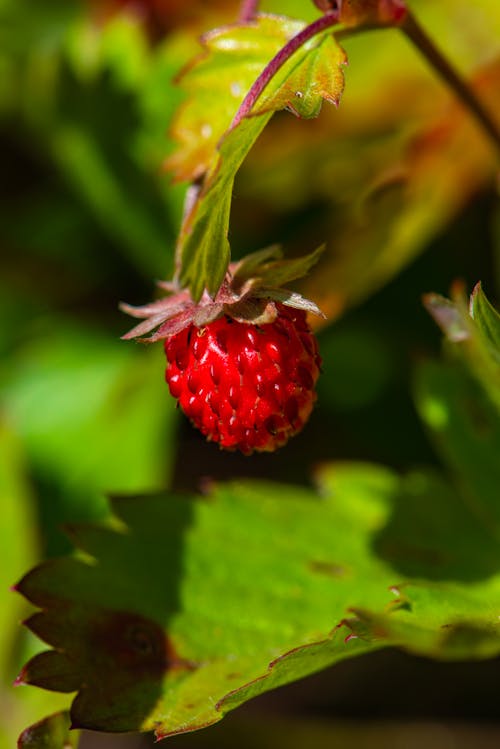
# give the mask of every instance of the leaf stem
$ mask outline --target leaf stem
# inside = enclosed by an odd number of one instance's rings
[[[257,13],[260,2],[260,0],[243,0],[240,10],[239,17],[239,22],[242,23],[253,21]]]
[[[456,70],[437,48],[412,13],[408,11],[399,27],[406,36],[418,49],[434,69],[462,101],[500,151],[500,127],[495,121],[490,113],[478,98],[469,84]]]
[[[312,38],[326,29],[338,24],[339,20],[339,13],[336,9],[327,12],[302,30],[288,41],[268,64],[256,80],[248,92],[238,110],[231,124],[230,129],[234,129],[251,111],[257,100],[275,75],[279,70],[290,58],[296,51]]]

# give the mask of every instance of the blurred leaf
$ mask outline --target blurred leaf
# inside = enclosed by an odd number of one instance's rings
[[[362,200],[346,209],[324,262],[309,278],[304,293],[311,295],[314,288],[314,298],[330,317],[334,317],[383,285],[421,252],[429,243],[464,207],[485,186],[494,184],[498,162],[490,143],[467,112],[455,102],[448,104],[448,111],[408,140],[403,151],[398,143],[391,143],[389,161],[380,165],[381,170]],[[495,113],[500,114],[500,65],[498,61],[476,77],[474,84],[478,94]]]
[[[127,347],[120,341],[69,326],[48,337],[42,336],[13,359],[8,372],[3,373],[3,410],[13,431],[23,440],[28,458],[45,491],[39,496],[41,514],[46,526],[51,554],[60,546],[59,525],[70,519],[88,519],[102,516],[107,510],[103,495],[105,491],[120,492],[158,489],[168,483],[174,454],[173,435],[175,412],[163,379],[164,363],[161,348],[146,352]]]
[[[468,339],[471,333],[471,325],[463,304],[458,304],[438,294],[433,293],[429,293],[423,296],[424,305],[446,336],[452,343],[457,343]]]
[[[472,373],[484,387],[492,402],[500,414],[500,350],[498,346],[498,314],[487,299],[479,282],[474,291],[468,306],[462,284],[455,284],[452,290],[452,301],[433,293],[424,296],[424,304],[437,323],[454,346],[455,353],[462,357]]]
[[[119,87],[128,90],[139,90],[147,78],[151,55],[147,38],[138,17],[123,12],[105,24],[97,24],[82,15],[68,30],[66,41],[67,53],[73,68],[82,80],[90,81],[99,77],[103,69],[108,69]]]
[[[34,563],[38,556],[38,541],[33,530],[33,516],[29,486],[25,476],[25,468],[22,457],[22,448],[16,436],[3,420],[0,424],[0,504],[1,510],[0,539],[0,671],[2,675],[9,672],[12,666],[12,649],[23,607],[14,598],[10,589],[22,570]]]
[[[70,749],[77,746],[78,742],[78,733],[70,733],[70,718],[67,712],[55,714],[26,729],[19,738],[18,749]]]
[[[317,61],[318,50],[322,48],[335,72],[328,80],[319,82],[312,95],[318,113],[323,97],[337,102],[342,92],[344,80],[340,70],[346,59],[341,47],[330,42],[326,44],[324,39],[331,39],[331,35],[327,32],[312,40],[294,53],[273,78],[266,89],[267,100],[263,104],[263,113],[245,119],[232,129],[226,131],[222,138],[216,137],[217,150],[211,150],[210,165],[202,186],[196,194],[183,223],[176,251],[180,264],[180,282],[189,288],[194,298],[199,299],[205,288],[213,295],[217,292],[228,266],[230,251],[228,240],[229,221],[233,182],[236,174],[246,156],[272,115],[268,107],[288,106],[288,94],[273,101],[273,96],[288,82],[297,91],[302,81],[302,66],[306,66],[306,77],[311,74],[310,59]],[[296,23],[285,18],[261,16],[258,20],[259,27],[271,24],[272,38],[281,46],[297,29]],[[250,27],[244,26],[231,28],[231,44],[224,38],[222,47],[247,53],[246,36]],[[196,101],[205,118],[205,111],[201,106],[202,102]],[[201,77],[205,68],[202,62],[199,68]],[[231,86],[232,76],[226,79],[226,85]],[[212,58],[208,57],[204,64],[209,66]],[[232,113],[236,114],[237,106],[233,106]],[[226,117],[222,126],[227,127]],[[219,32],[214,32],[216,40]],[[266,50],[271,59],[270,50]]]
[[[490,400],[466,372],[455,366],[433,363],[429,363],[419,368],[416,390],[416,399],[420,415],[433,436],[440,454],[456,481],[457,490],[464,491],[469,507],[500,540],[500,464],[498,458],[500,451],[500,419]]]
[[[141,352],[132,350],[120,342],[82,330],[68,328],[66,336],[61,330],[50,339],[42,338],[22,353],[15,364],[4,393],[6,412],[11,422],[23,437],[35,462],[67,476],[69,483],[84,481],[100,489],[116,492],[133,491],[145,486],[152,488],[160,486],[168,465],[168,453],[165,449],[166,429],[171,412],[163,381],[163,359],[160,351]]]
[[[499,502],[500,470],[498,459],[500,448],[500,361],[498,345],[500,325],[500,317],[477,283],[468,306],[462,284],[456,284],[452,290],[452,301],[431,293],[424,297],[425,305],[450,341],[448,352],[455,354],[455,360],[447,364],[428,363],[419,368],[416,389],[416,400],[420,415],[433,436],[440,454],[456,480],[457,489],[464,493],[471,510],[489,527],[496,538],[500,539],[500,506]]]
[[[163,51],[168,45],[153,51],[139,22],[125,13],[104,25],[96,25],[76,13],[77,8],[55,21],[49,13],[40,14],[38,32],[31,46],[27,45],[15,66],[15,108],[30,129],[29,136],[58,168],[85,206],[89,207],[103,230],[135,265],[149,277],[162,275],[172,265],[174,241],[170,212],[170,194],[160,182],[159,168],[167,146],[166,131],[171,111],[178,99],[170,81],[179,63]],[[161,134],[152,131],[151,90],[158,83],[158,67],[163,70],[162,81],[169,80],[169,87],[164,87],[163,124]],[[29,13],[22,3],[9,14],[10,21],[17,29]],[[152,163],[150,149],[161,137],[163,149],[159,158]],[[178,202],[178,195],[172,195],[174,203]],[[49,38],[53,44],[44,43]]]
[[[243,205],[234,224],[242,223],[241,236],[243,243],[268,243],[283,236],[291,224],[289,240],[298,249],[312,236],[314,242],[327,241],[327,254],[301,292],[317,301],[331,320],[381,287],[425,249],[471,200],[489,188],[495,190],[498,159],[481,130],[436,77],[426,63],[395,30],[343,40],[350,62],[346,92],[338,111],[327,110],[317,123],[299,123],[276,118],[267,128],[244,165],[235,191],[239,199],[265,215],[258,226]],[[478,96],[495,116],[498,111],[500,70],[498,65],[500,16],[498,3],[482,0],[472,5],[463,0],[432,2],[421,0],[414,8],[436,42],[464,74],[472,79]],[[260,225],[268,232],[259,236]]]
[[[299,258],[283,259],[283,254],[278,245],[249,254],[237,264],[233,272],[234,279],[240,278],[243,280],[253,278],[260,278],[263,286],[280,287],[306,275],[318,261],[324,250],[324,245],[314,251]]]
[[[53,133],[52,146],[56,161],[63,170],[66,177],[88,204],[105,230],[129,255],[136,265],[150,274],[156,273],[167,264],[164,256],[168,256],[168,232],[157,225],[150,212],[143,202],[133,200],[127,187],[123,187],[104,154],[92,137],[82,127],[62,126]]]
[[[57,650],[37,655],[20,674],[21,681],[64,691],[80,690],[71,710],[74,725],[103,730],[156,730],[158,737],[206,726],[220,719],[225,712],[257,694],[306,675],[347,657],[390,644],[442,658],[482,657],[500,652],[498,613],[491,603],[500,592],[499,547],[489,526],[473,516],[443,481],[419,472],[401,480],[387,469],[355,464],[323,468],[320,478],[320,495],[305,489],[255,482],[238,482],[215,487],[207,499],[165,496],[113,500],[114,525],[72,528],[72,537],[84,554],[42,564],[23,579],[17,588],[42,611],[30,618],[29,627]],[[409,566],[417,577],[402,584],[401,570]],[[340,628],[344,622],[356,637],[345,637]],[[451,519],[453,532],[445,526]]]

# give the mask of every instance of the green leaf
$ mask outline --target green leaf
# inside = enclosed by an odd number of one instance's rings
[[[71,528],[79,554],[40,565],[23,579],[17,588],[41,610],[28,621],[29,627],[54,649],[35,657],[21,673],[20,680],[47,688],[78,693],[70,711],[73,725],[101,730],[155,730],[158,737],[199,728],[218,721],[226,711],[263,692],[360,653],[390,645],[441,658],[483,657],[500,652],[497,608],[493,603],[500,595],[499,546],[488,525],[469,511],[459,496],[440,477],[419,472],[400,479],[390,471],[376,466],[348,464],[324,468],[319,477],[319,492],[261,482],[235,482],[215,487],[209,496],[195,498],[166,496],[113,499],[114,520],[106,525]]]
[[[217,147],[220,140],[229,127],[238,108],[250,87],[267,64],[289,39],[301,31],[306,26],[303,22],[272,15],[260,15],[255,23],[224,27],[205,34],[202,40],[203,50],[186,69],[179,79],[182,87],[188,94],[188,99],[180,108],[172,124],[172,135],[177,143],[176,151],[167,159],[166,166],[178,180],[193,181],[209,171],[217,159]]]
[[[338,101],[343,89],[344,79],[340,70],[346,60],[345,55],[329,33],[323,33],[297,51],[275,75],[266,89],[263,107],[231,129],[227,130],[216,127],[217,139],[208,149],[210,155],[203,161],[200,174],[208,169],[201,188],[183,223],[176,251],[180,264],[180,282],[190,289],[194,298],[199,299],[205,288],[213,295],[217,292],[228,266],[230,255],[228,236],[232,188],[236,173],[274,111],[289,105],[289,92],[286,88],[282,96],[280,92],[284,86],[299,92],[307,79],[312,85],[312,76],[322,72],[317,65],[330,65],[334,72],[326,79],[324,75],[317,84],[311,87],[304,106],[308,116],[319,113],[322,98]],[[257,35],[250,44],[246,41],[249,26],[233,27],[229,41],[225,29],[221,41],[216,31],[210,41],[220,41],[222,49],[231,51],[235,56],[229,56],[229,68],[224,75],[225,85],[230,88],[235,74],[231,72],[231,59],[238,63],[256,43],[261,44],[259,30],[262,26],[266,36],[271,28],[273,42],[282,44],[299,29],[296,23],[282,17],[260,16],[252,33]],[[195,70],[206,85],[203,75],[206,66],[211,74],[212,57],[207,57]],[[223,127],[227,129],[238,107],[234,102],[231,116],[223,119]],[[256,78],[261,69],[252,67],[252,76]],[[271,45],[264,48],[269,55],[266,62],[272,57]],[[216,64],[217,77],[221,72]],[[206,108],[202,114],[206,120]]]
[[[150,350],[147,354],[110,337],[83,328],[67,325],[56,330],[50,324],[49,332],[21,349],[2,373],[0,402],[13,432],[23,444],[31,470],[45,489],[38,497],[40,514],[50,554],[60,549],[65,540],[60,531],[60,524],[70,519],[87,520],[102,516],[108,511],[103,493],[156,490],[168,483],[173,460],[175,412],[163,380],[164,358],[161,349]]]
[[[162,486],[167,475],[168,455],[165,450],[165,438],[173,411],[168,408],[169,402],[162,375],[164,364],[162,352],[150,351],[146,359],[143,352],[124,347],[120,341],[82,328],[67,328],[43,337],[24,348],[12,362],[2,395],[3,406],[14,428],[24,439],[31,459],[46,470],[66,475],[69,486],[75,487],[82,482],[99,490],[117,492],[136,491],[149,485],[150,490]]]
[[[182,260],[180,280],[182,285],[189,288],[194,299],[199,299],[206,287],[213,296],[217,292],[226,272],[230,258],[230,250],[228,235],[233,182],[237,171],[254,142],[272,115],[268,114],[261,117],[244,120],[238,127],[231,131],[223,141],[220,150],[220,165],[212,177],[205,180],[204,186],[191,211],[183,223],[176,251]]]
[[[109,70],[119,87],[131,90],[140,90],[147,79],[150,65],[151,51],[143,26],[130,14],[118,14],[113,18],[108,18],[105,24],[97,24],[94,19],[81,15],[76,22],[68,27],[65,39],[65,51],[75,71],[82,80],[89,82],[98,78],[104,69]]]
[[[18,742],[18,749],[70,749],[77,746],[78,740],[78,733],[70,733],[70,720],[68,712],[61,712],[48,717],[23,731]]]
[[[493,356],[500,362],[500,315],[489,301],[482,289],[480,281],[474,289],[471,296],[470,307],[470,312],[471,316],[475,321],[484,339],[491,347]]]

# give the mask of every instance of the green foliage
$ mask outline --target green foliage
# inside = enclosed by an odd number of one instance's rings
[[[279,119],[272,121],[243,167],[236,189],[239,199],[264,206],[267,214],[279,217],[288,211],[305,217],[288,238],[293,247],[301,248],[313,237],[317,243],[326,241],[328,249],[324,262],[311,275],[304,288],[305,296],[312,296],[331,320],[372,295],[424,252],[441,232],[463,211],[482,184],[493,185],[498,167],[497,156],[485,137],[451,93],[439,84],[408,44],[395,31],[383,31],[369,37],[362,35],[341,40],[351,63],[346,70],[347,90],[338,111],[326,109],[319,121],[298,126]],[[500,98],[498,56],[499,5],[485,0],[473,6],[466,2],[423,2],[416,7],[426,27],[468,76],[477,95],[498,118]],[[478,16],[483,20],[479,39],[466,31],[476,26]],[[325,206],[319,220],[314,210],[307,210],[319,204]],[[249,224],[256,243],[263,242],[257,231]]]
[[[35,470],[48,486],[60,485],[60,506],[53,495],[46,498],[41,509],[56,523],[70,518],[89,519],[101,516],[106,510],[103,498],[103,491],[124,492],[158,488],[168,482],[173,451],[169,449],[168,435],[173,426],[173,409],[162,408],[166,396],[159,372],[163,366],[161,351],[151,351],[149,355],[126,349],[118,341],[73,327],[69,331],[39,338],[32,346],[28,346],[12,361],[10,372],[4,374],[2,399],[4,414],[16,433],[22,436],[26,452]]]
[[[290,107],[298,116],[313,117],[319,114],[323,100],[338,102],[345,83],[340,68],[346,61],[344,53],[329,33],[325,33],[299,49],[280,69],[266,88],[252,116],[229,128],[238,106],[249,86],[284,43],[298,32],[304,25],[283,17],[261,16],[255,25],[229,28],[214,32],[206,38],[207,54],[187,74],[185,82],[191,97],[181,111],[173,130],[180,141],[180,150],[169,163],[182,178],[203,178],[203,184],[184,220],[177,247],[180,282],[190,289],[194,298],[199,300],[205,288],[213,295],[218,289],[226,271],[230,256],[228,234],[233,182],[237,171],[274,111]],[[214,122],[206,122],[209,109],[207,93],[211,98],[222,90],[221,105]],[[215,82],[215,89],[209,84]]]
[[[455,285],[452,301],[435,294],[426,295],[424,300],[429,311],[455,348],[457,355],[461,357],[474,375],[483,385],[497,409],[500,413],[500,361],[498,344],[500,332],[500,317],[483,292],[480,282],[475,287],[468,309],[465,296],[460,286]]]
[[[178,180],[194,181],[212,169],[218,161],[217,146],[230,125],[246,93],[267,64],[288,40],[304,28],[303,22],[272,16],[265,16],[260,18],[257,24],[236,26],[232,25],[206,34],[203,38],[203,52],[196,57],[182,74],[180,81],[188,96],[174,119],[172,133],[177,142],[176,150],[166,163]],[[217,107],[212,106],[217,101]]]
[[[33,535],[29,491],[29,487],[25,481],[20,446],[15,436],[8,428],[6,424],[2,422],[0,434],[0,488],[2,515],[2,523],[0,527],[0,547],[2,551],[2,563],[0,567],[0,673],[5,673],[10,666],[10,646],[14,636],[20,614],[19,604],[14,608],[9,605],[11,597],[9,589],[12,583],[12,576],[20,572],[37,559],[33,547]]]
[[[161,736],[206,726],[251,697],[362,652],[390,645],[441,658],[487,657],[500,652],[497,616],[490,603],[499,593],[498,540],[487,519],[472,512],[459,494],[440,477],[418,471],[400,479],[388,469],[367,465],[347,464],[322,468],[316,491],[249,481],[215,486],[208,497],[193,499],[164,496],[113,500],[113,516],[119,525],[72,528],[72,536],[86,557],[67,558],[35,569],[18,586],[21,592],[44,611],[32,616],[28,626],[57,650],[39,654],[26,666],[20,677],[24,682],[62,691],[79,691],[71,712],[74,725],[103,730],[152,730]],[[499,446],[489,438],[481,446],[495,456]],[[488,508],[480,492],[475,499],[480,510]]]
[[[32,616],[27,626],[55,649],[35,656],[21,672],[20,681],[64,692],[79,691],[71,709],[73,726],[113,731],[154,730],[158,738],[210,725],[248,699],[349,657],[389,645],[442,659],[485,658],[500,653],[498,614],[492,603],[500,593],[500,508],[498,503],[500,422],[486,394],[457,361],[454,365],[428,364],[420,369],[416,398],[420,414],[435,437],[453,481],[431,471],[414,471],[401,478],[388,469],[367,464],[325,465],[316,476],[316,491],[285,485],[244,481],[214,485],[204,497],[153,496],[114,500],[112,520],[106,525],[72,527],[71,536],[84,555],[69,557],[37,567],[21,581],[17,589],[43,611]],[[498,323],[496,313],[478,287],[471,301],[480,336],[486,328],[489,342],[496,339]]]

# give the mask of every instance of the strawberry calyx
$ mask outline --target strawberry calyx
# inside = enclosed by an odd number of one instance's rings
[[[225,315],[241,323],[260,325],[274,322],[278,315],[278,304],[324,316],[316,304],[296,292],[285,289],[283,285],[304,276],[317,261],[324,248],[323,246],[308,255],[295,259],[284,259],[280,246],[273,246],[251,254],[229,265],[226,275],[214,298],[205,290],[199,302],[195,302],[187,289],[181,289],[175,281],[161,281],[156,285],[168,295],[146,305],[137,307],[124,303],[120,304],[120,310],[142,321],[123,336],[124,340],[136,339],[142,342],[151,343],[176,335],[192,324],[200,329]]]

